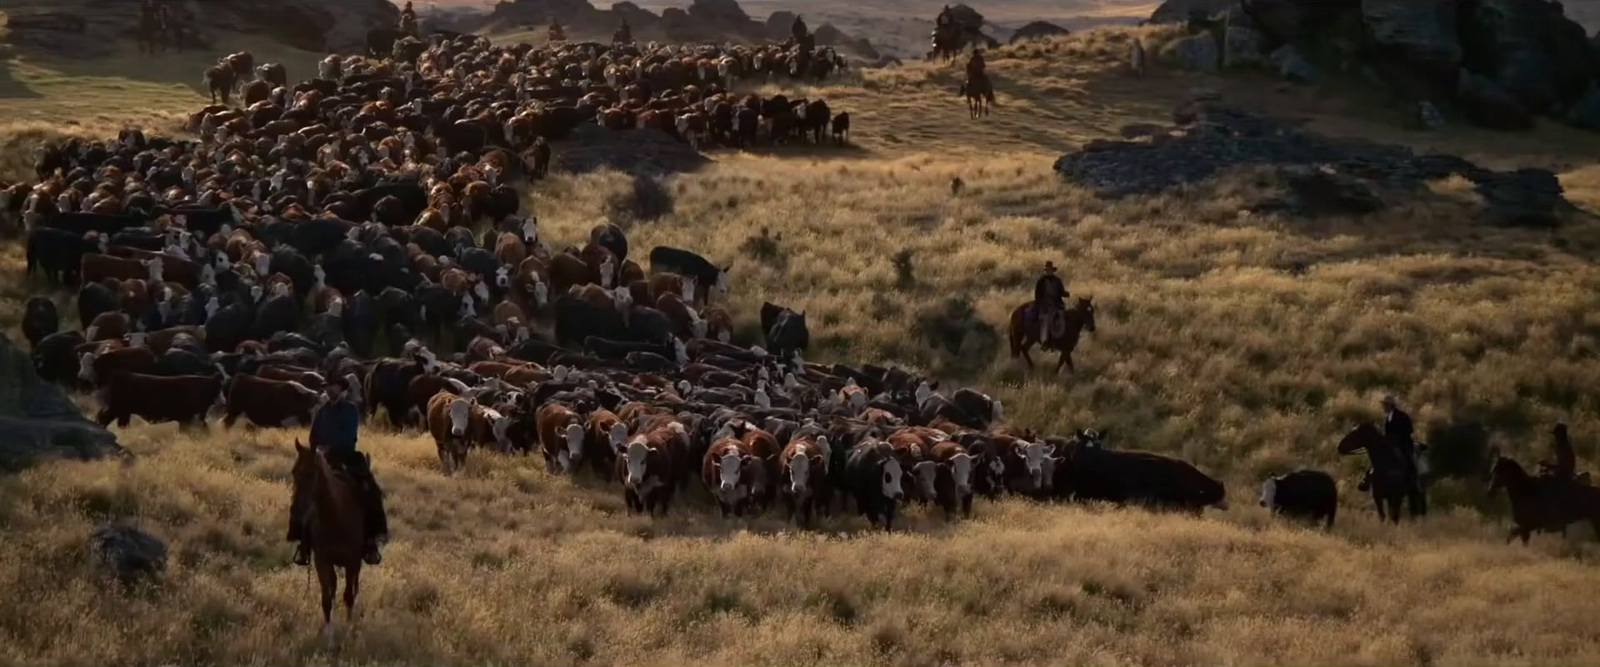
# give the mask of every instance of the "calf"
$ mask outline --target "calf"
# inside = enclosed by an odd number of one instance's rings
[[[780,479],[780,493],[790,514],[791,520],[801,527],[809,527],[819,506],[826,515],[831,505],[831,487],[828,464],[830,455],[826,436],[818,436],[815,441],[807,438],[796,438],[785,447],[779,457]]]
[[[1315,521],[1325,520],[1324,528],[1332,528],[1337,511],[1338,493],[1333,478],[1325,472],[1314,470],[1301,470],[1273,477],[1263,483],[1260,504],[1273,513]]]
[[[547,465],[547,470],[552,472],[570,473],[583,458],[586,433],[582,419],[578,414],[566,406],[556,403],[550,403],[543,406],[536,415],[536,426],[540,443]]]
[[[129,372],[114,375],[101,393],[102,405],[97,420],[103,427],[114,421],[121,427],[127,427],[134,415],[150,423],[175,421],[186,427],[196,424],[204,424],[207,412],[221,401],[222,376],[189,375],[164,377]]]
[[[264,427],[290,427],[309,424],[314,410],[319,403],[320,394],[296,382],[273,380],[245,374],[233,376],[227,391],[226,409],[223,424],[225,428],[231,428],[241,414],[253,424]]]

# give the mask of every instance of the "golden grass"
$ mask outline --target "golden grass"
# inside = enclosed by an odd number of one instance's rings
[[[906,364],[993,392],[1017,421],[1052,430],[1095,425],[1117,446],[1179,454],[1227,480],[1235,508],[1200,520],[1105,508],[980,503],[977,520],[952,525],[913,509],[908,533],[870,534],[858,518],[833,519],[814,535],[789,532],[774,516],[734,525],[715,519],[698,490],[665,522],[626,517],[614,486],[546,477],[537,461],[479,455],[457,479],[442,478],[427,437],[370,430],[362,440],[389,492],[395,537],[384,565],[367,572],[358,628],[330,654],[316,640],[316,597],[282,541],[292,432],[177,434],[173,427],[137,425],[120,433],[137,462],[53,463],[0,481],[0,590],[21,603],[0,614],[0,662],[19,664],[185,662],[627,663],[632,664],[1592,664],[1600,659],[1592,561],[1599,552],[1587,528],[1525,548],[1504,546],[1497,503],[1482,503],[1478,481],[1442,484],[1434,516],[1397,528],[1379,525],[1352,479],[1365,462],[1336,460],[1332,442],[1354,419],[1375,418],[1378,393],[1399,391],[1420,424],[1455,417],[1484,419],[1501,446],[1526,462],[1544,454],[1544,429],[1557,418],[1573,424],[1581,460],[1596,461],[1600,287],[1596,223],[1581,218],[1556,233],[1492,228],[1472,220],[1473,194],[1451,181],[1373,218],[1308,221],[1241,214],[1258,189],[1251,171],[1159,196],[1108,202],[1058,180],[1049,165],[1060,150],[1129,122],[1157,121],[1195,84],[1306,120],[1321,130],[1443,148],[1496,165],[1556,166],[1574,202],[1600,212],[1600,170],[1564,167],[1600,147],[1596,137],[1549,127],[1525,136],[1456,129],[1430,136],[1389,129],[1396,112],[1240,78],[1124,77],[1113,72],[1127,41],[1106,31],[1008,49],[991,61],[1002,103],[991,118],[972,123],[952,91],[958,70],[917,64],[803,92],[853,112],[858,146],[748,155],[720,151],[711,167],[666,179],[673,210],[655,221],[622,220],[636,249],[669,242],[735,265],[732,304],[747,330],[763,298],[808,311],[816,348],[809,357]],[[1003,351],[1004,320],[1046,259],[1060,264],[1074,293],[1095,295],[1100,329],[1079,348],[1077,376],[1058,379],[1017,369]],[[174,560],[163,584],[123,596],[100,587],[80,551],[90,527],[107,518],[130,518],[169,541]],[[1337,528],[1326,534],[1275,523],[1251,502],[1261,475],[1304,464],[1333,471],[1347,496]],[[631,181],[618,173],[556,177],[532,189],[529,201],[555,242],[578,238],[609,211],[627,210]],[[0,324],[14,328],[22,284],[0,294]],[[908,280],[891,259],[905,249],[911,256]],[[953,175],[968,184],[960,197],[948,192]]]

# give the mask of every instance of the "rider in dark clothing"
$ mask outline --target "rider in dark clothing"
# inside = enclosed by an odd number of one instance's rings
[[[417,17],[410,1],[405,3],[401,12],[399,22],[399,32],[413,37],[417,37]]]
[[[1575,454],[1568,433],[1568,426],[1564,423],[1557,423],[1552,431],[1554,442],[1555,461],[1550,467],[1550,476],[1558,480],[1573,480],[1576,475],[1576,467]]]
[[[791,25],[791,36],[797,44],[801,44],[809,33],[807,25],[799,15],[797,15]]]
[[[1406,475],[1409,495],[1412,499],[1413,512],[1418,513],[1424,512],[1426,498],[1423,492],[1418,468],[1414,438],[1414,426],[1409,414],[1399,409],[1397,397],[1391,394],[1384,397],[1382,404],[1385,414],[1384,435],[1399,456]]]
[[[1063,282],[1056,274],[1056,268],[1052,262],[1046,262],[1044,269],[1046,273],[1036,281],[1034,300],[1034,315],[1041,328],[1040,342],[1047,345],[1050,340],[1051,325],[1056,314],[1065,310],[1065,300],[1068,294]]]
[[[330,379],[326,388],[328,398],[313,417],[309,439],[311,446],[322,449],[331,463],[343,468],[357,482],[359,495],[365,505],[366,529],[365,562],[375,565],[381,562],[378,544],[387,536],[387,524],[382,502],[381,492],[371,471],[368,459],[356,449],[361,412],[360,407],[347,393],[348,389],[344,378],[336,377]],[[299,506],[300,498],[296,497],[291,509],[290,540],[299,542],[294,559],[295,564],[304,565],[309,562],[309,549],[305,542],[305,509]]]
[[[555,18],[552,18],[548,28],[548,38],[550,42],[565,41],[564,29]]]
[[[976,81],[981,79],[985,76],[986,66],[981,50],[975,48],[966,66],[967,77],[971,81]]]

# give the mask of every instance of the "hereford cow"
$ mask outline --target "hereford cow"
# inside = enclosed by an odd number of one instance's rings
[[[241,414],[254,424],[263,427],[289,427],[309,425],[313,412],[320,400],[320,394],[296,382],[273,380],[246,374],[232,377],[227,392],[226,408],[223,422],[224,428],[231,428]]]
[[[549,472],[571,473],[584,457],[586,431],[581,416],[566,406],[556,403],[549,403],[540,408],[536,416],[536,426],[539,440]]]
[[[114,421],[121,427],[127,427],[134,415],[150,423],[177,422],[183,427],[204,423],[209,410],[221,402],[222,376],[190,375],[164,377],[128,372],[114,375],[101,393],[102,406],[96,420],[104,427]]]
[[[673,421],[659,428],[636,435],[626,443],[617,458],[617,473],[624,485],[624,498],[630,512],[642,512],[654,515],[657,507],[665,517],[681,478],[681,473],[688,456],[686,431],[680,423]]]
[[[831,457],[826,436],[819,436],[814,440],[803,438],[795,438],[785,447],[779,458],[779,490],[792,519],[800,527],[809,527],[818,508],[828,515],[831,504],[831,483],[828,464]]]

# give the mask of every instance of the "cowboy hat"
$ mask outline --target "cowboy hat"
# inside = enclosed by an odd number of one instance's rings
[[[1388,394],[1383,397],[1381,403],[1382,405],[1391,406],[1397,406],[1398,402],[1396,395],[1392,394]]]
[[[1047,261],[1044,266],[1044,270],[1049,273],[1053,273],[1056,272],[1056,268],[1053,262]]]

